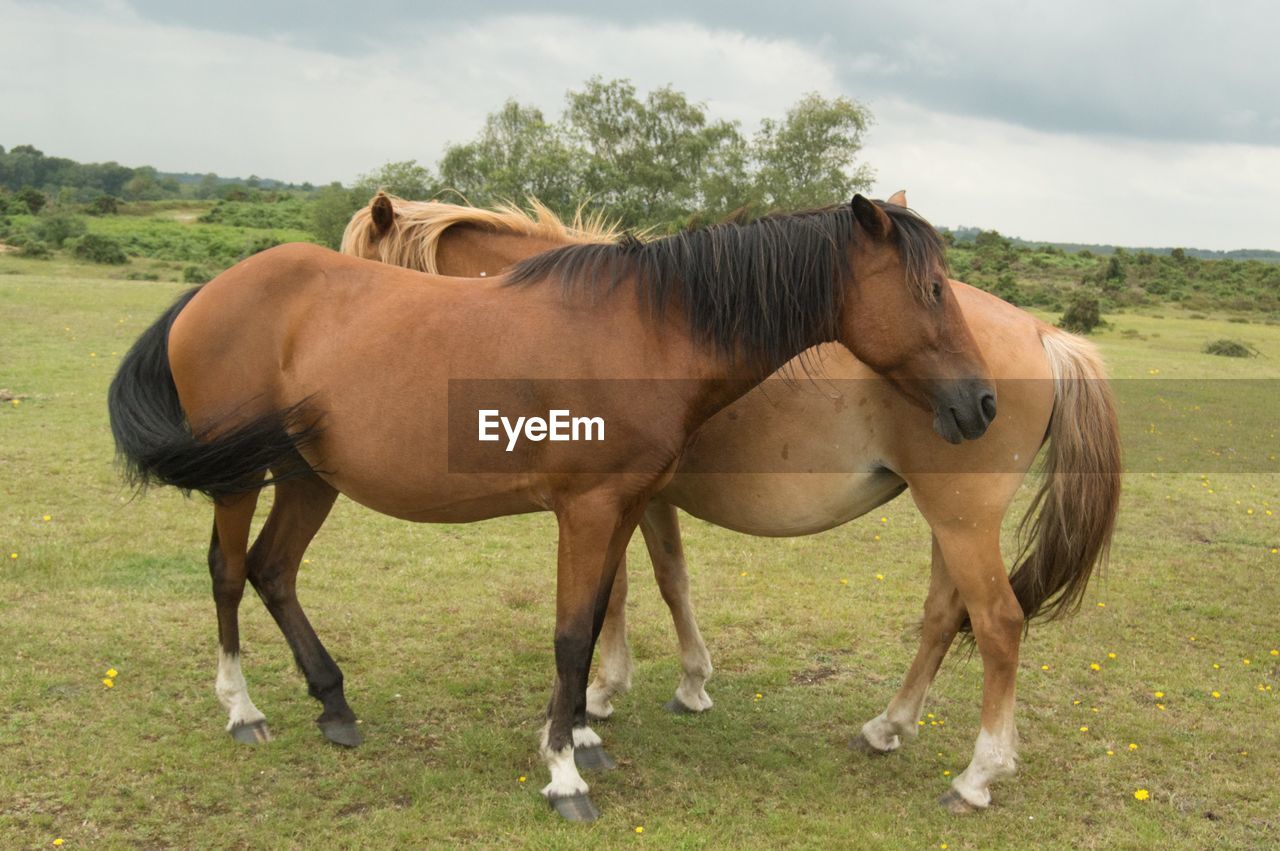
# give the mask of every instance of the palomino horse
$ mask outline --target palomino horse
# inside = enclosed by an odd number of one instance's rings
[[[532,258],[501,277],[463,279],[432,276],[304,245],[280,246],[247,259],[178,301],[134,345],[109,389],[109,409],[118,451],[134,481],[164,483],[214,496],[214,531],[209,554],[221,643],[217,690],[229,713],[229,729],[239,739],[266,738],[265,718],[249,699],[240,668],[237,609],[247,577],[285,633],[312,694],[322,703],[321,730],[337,744],[358,744],[355,716],[343,695],[341,672],[321,645],[296,599],[298,562],[340,492],[381,513],[422,522],[461,522],[539,510],[554,511],[559,529],[555,643],[556,676],[540,749],[552,776],[543,792],[565,818],[590,819],[597,815],[575,763],[575,749],[600,754],[601,739],[587,726],[586,693],[593,651],[624,549],[652,496],[669,481],[693,435],[705,421],[804,350],[836,340],[911,392],[948,441],[979,438],[995,415],[994,387],[943,275],[943,243],[929,224],[906,209],[855,197],[851,204],[740,225],[723,225],[651,242],[569,246]],[[493,386],[508,388],[493,407],[547,413],[575,411],[600,423],[600,442],[542,440],[528,427],[518,454],[484,441],[485,410],[470,405]],[[269,518],[251,550],[247,540],[258,494],[269,471],[277,490]]]
[[[640,524],[662,593],[675,620],[684,674],[669,709],[698,712],[712,706],[704,688],[712,662],[694,619],[675,506],[717,525],[760,536],[791,536],[822,532],[863,514],[908,489],[933,529],[933,566],[919,651],[889,709],[866,723],[855,743],[869,752],[885,753],[916,734],[926,692],[957,631],[973,624],[985,670],[982,729],[972,761],[942,801],[954,810],[985,807],[991,781],[1013,771],[1016,749],[1013,708],[1019,629],[1031,616],[1056,616],[1077,607],[1094,564],[1106,554],[1120,495],[1119,453],[1115,411],[1100,362],[1089,343],[1045,324],[985,292],[952,280],[951,288],[999,386],[1001,415],[981,441],[951,448],[932,438],[929,417],[843,349],[824,347],[821,358],[825,386],[843,391],[839,399],[775,379],[708,420],[671,482],[651,501]],[[380,194],[351,220],[343,243],[346,252],[451,274],[491,274],[555,243],[613,240],[616,233],[580,224],[553,234],[554,220],[542,209],[536,222],[512,208],[494,212],[431,202],[407,202]],[[625,631],[625,563],[619,573],[601,637],[601,662],[588,696],[588,710],[598,717],[612,713],[611,696],[629,687],[632,667]],[[1009,583],[999,549],[999,526],[1044,439],[1049,440],[1044,482],[1020,528],[1029,533]],[[906,206],[901,192],[889,200]]]

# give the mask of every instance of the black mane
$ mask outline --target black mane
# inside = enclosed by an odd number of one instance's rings
[[[769,215],[746,224],[724,223],[644,243],[630,236],[612,244],[567,245],[522,261],[507,276],[509,286],[557,279],[567,292],[604,287],[611,291],[628,277],[635,277],[638,296],[659,314],[674,297],[681,304],[694,332],[731,357],[741,354],[776,366],[818,342],[835,339],[845,282],[851,273],[847,257],[855,235],[855,216],[848,204],[811,211]],[[943,242],[934,228],[905,207],[875,202],[894,221],[897,244],[910,284],[922,301],[931,302],[934,270],[945,265]]]

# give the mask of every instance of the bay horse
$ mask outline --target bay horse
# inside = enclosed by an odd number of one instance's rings
[[[1094,565],[1107,553],[1118,507],[1120,458],[1116,414],[1103,367],[1092,346],[976,288],[950,280],[950,288],[999,388],[1001,415],[981,441],[952,447],[933,439],[928,416],[849,352],[836,346],[819,349],[825,387],[841,391],[833,398],[776,378],[716,414],[704,425],[670,483],[650,501],[640,525],[661,591],[675,621],[683,673],[669,710],[695,713],[712,707],[704,686],[713,668],[694,616],[675,506],[716,525],[758,536],[794,536],[822,532],[863,515],[908,489],[932,529],[932,571],[919,650],[889,708],[864,724],[854,744],[871,753],[888,753],[916,735],[928,688],[957,631],[973,629],[985,667],[982,728],[970,766],[957,777],[941,803],[957,812],[988,806],[990,782],[1013,772],[1017,751],[1013,712],[1019,630],[1032,617],[1051,619],[1077,608]],[[343,239],[344,252],[456,275],[495,274],[535,252],[571,242],[614,241],[619,235],[599,220],[560,227],[543,207],[532,218],[513,206],[493,212],[434,202],[407,202],[381,193],[351,219]],[[625,632],[626,562],[619,569],[600,640],[600,664],[587,696],[589,714],[605,718],[613,712],[612,697],[630,687],[632,663]],[[1000,525],[1044,441],[1048,442],[1043,481],[1019,527],[1025,534],[1012,576],[1006,578],[999,542]],[[904,192],[888,200],[906,207]]]
[[[564,818],[587,821],[598,816],[574,759],[605,763],[600,738],[587,724],[586,693],[594,648],[625,547],[653,495],[667,484],[701,424],[799,354],[824,342],[841,342],[931,412],[938,435],[953,442],[981,437],[996,414],[994,387],[950,288],[944,287],[944,245],[934,228],[910,210],[857,196],[848,204],[741,225],[726,224],[653,241],[565,246],[522,262],[502,276],[468,279],[429,275],[302,244],[280,246],[252,256],[181,298],[144,333],[124,359],[107,395],[113,435],[127,475],[137,484],[161,483],[214,497],[214,527],[208,557],[219,624],[218,695],[228,711],[228,729],[239,741],[266,739],[265,716],[251,703],[240,667],[237,609],[247,578],[284,633],[322,713],[316,721],[327,738],[341,745],[359,744],[356,719],[344,696],[342,674],[313,631],[295,595],[300,558],[340,493],[383,514],[421,522],[463,522],[541,510],[554,511],[559,529],[554,650],[556,675],[539,749],[551,775],[542,792]],[[608,426],[608,439],[591,444],[529,439],[511,456],[477,436],[475,400],[493,386],[506,389],[497,403],[518,410],[586,412]],[[258,494],[267,483],[277,487],[269,517],[251,549],[248,538]]]

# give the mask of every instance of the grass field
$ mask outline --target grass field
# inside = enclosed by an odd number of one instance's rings
[[[678,680],[672,628],[637,544],[632,547],[631,639],[638,663],[634,689],[599,729],[621,769],[589,779],[604,818],[590,827],[559,823],[538,794],[546,773],[534,749],[552,673],[554,523],[548,514],[459,526],[402,524],[342,501],[312,547],[301,579],[303,604],[347,676],[348,697],[364,722],[366,745],[350,752],[326,744],[311,722],[317,711],[272,620],[250,594],[241,609],[247,680],[277,739],[258,749],[233,744],[213,691],[217,635],[204,558],[211,512],[205,503],[158,490],[134,501],[115,476],[103,394],[122,353],[182,287],[173,283],[103,279],[96,267],[0,256],[0,386],[18,399],[0,405],[0,848],[25,847],[286,847],[475,845],[549,847],[1264,847],[1280,835],[1280,465],[1278,461],[1280,327],[1136,314],[1117,315],[1099,340],[1120,384],[1131,465],[1112,562],[1075,619],[1034,629],[1023,648],[1019,695],[1022,771],[998,787],[989,812],[957,819],[933,803],[968,760],[978,727],[980,660],[951,657],[939,677],[918,742],[874,760],[846,748],[851,734],[886,705],[909,661],[928,568],[928,531],[905,496],[858,522],[811,539],[757,540],[684,519],[694,598],[718,671],[708,687],[717,706],[704,717],[672,717],[661,709]],[[1237,336],[1259,348],[1263,357],[1235,361],[1200,354],[1203,342]],[[1228,419],[1234,432],[1197,443],[1164,436],[1215,432]],[[1249,394],[1222,395],[1223,378],[1251,378]]]

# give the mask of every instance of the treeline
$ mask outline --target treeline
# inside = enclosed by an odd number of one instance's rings
[[[1167,254],[1114,247],[1110,254],[1099,255],[1086,248],[1072,252],[1050,245],[1019,244],[995,231],[978,231],[972,240],[960,240],[947,233],[952,276],[989,291],[1013,304],[1055,310],[1065,309],[1081,293],[1096,299],[1103,310],[1171,302],[1193,310],[1263,311],[1280,317],[1280,264],[1258,260],[1203,260],[1182,249],[1173,249]]]
[[[48,156],[34,146],[23,144],[7,150],[0,145],[0,198],[6,195],[15,197],[34,214],[50,203],[88,203],[103,197],[126,201],[233,198],[247,196],[246,190],[269,189],[295,189],[307,191],[313,188],[309,185],[295,186],[253,176],[246,179],[220,177],[215,174],[165,174],[150,166],[128,167],[115,162],[99,163],[82,163],[63,157]]]
[[[1007,237],[1014,246],[1034,248],[1048,247],[1072,253],[1088,252],[1095,255],[1110,255],[1117,252],[1149,253],[1154,255],[1169,256],[1183,255],[1205,260],[1257,260],[1280,263],[1280,250],[1252,249],[1217,250],[1183,247],[1147,247],[1139,249],[1107,244],[1032,241],[1014,237]],[[950,230],[956,242],[972,242],[985,231],[976,227],[961,226]]]

